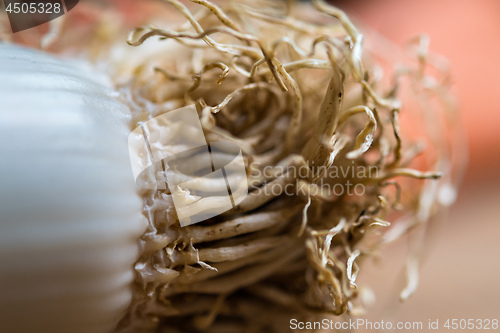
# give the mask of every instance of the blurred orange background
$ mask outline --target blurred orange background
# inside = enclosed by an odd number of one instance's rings
[[[445,56],[450,61],[452,76],[460,103],[460,107],[469,142],[469,164],[457,203],[452,208],[444,224],[429,245],[428,252],[420,273],[420,284],[416,293],[407,301],[402,304],[398,303],[398,294],[404,286],[404,275],[400,274],[407,249],[404,242],[385,249],[383,261],[378,264],[368,263],[368,269],[360,273],[361,282],[373,285],[377,300],[368,317],[373,320],[427,321],[439,319],[441,331],[448,331],[442,327],[447,319],[500,319],[500,289],[497,284],[500,279],[500,242],[497,238],[500,233],[500,111],[500,89],[497,81],[500,76],[499,56],[500,52],[500,1],[494,0],[467,1],[437,0],[402,1],[398,0],[355,1],[334,1],[356,20],[371,27],[400,45],[413,36],[424,33],[430,36],[430,49]],[[458,329],[454,332],[472,332]]]
[[[450,62],[452,70],[452,78],[457,89],[464,123],[468,134],[470,158],[466,182],[486,180],[496,175],[500,164],[500,127],[500,104],[499,97],[500,89],[497,81],[500,76],[500,66],[498,62],[500,51],[500,1],[494,0],[465,1],[441,0],[400,1],[395,0],[379,0],[375,1],[338,1],[334,2],[354,18],[371,27],[401,46],[410,38],[422,33],[429,35],[431,40],[430,49],[446,57]]]

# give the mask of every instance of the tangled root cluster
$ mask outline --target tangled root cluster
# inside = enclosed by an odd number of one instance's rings
[[[248,197],[235,208],[222,215],[195,225],[180,227],[170,193],[161,189],[144,191],[144,215],[149,219],[149,228],[140,240],[142,254],[135,267],[137,275],[133,305],[118,329],[122,331],[197,332],[288,332],[288,319],[354,313],[363,305],[357,298],[359,288],[356,283],[361,261],[370,256],[376,248],[424,226],[439,208],[453,202],[458,174],[453,167],[458,160],[454,104],[447,94],[448,76],[440,58],[428,53],[425,37],[415,39],[409,47],[418,58],[408,66],[382,67],[387,58],[377,41],[370,47],[363,46],[363,37],[343,12],[319,0],[312,1],[312,6],[272,1],[225,1],[218,5],[206,0],[193,0],[189,7],[177,0],[165,0],[187,20],[175,28],[144,26],[136,29],[129,35],[128,44],[144,50],[144,57],[119,90],[133,112],[131,128],[168,111],[195,103],[208,141],[228,141],[238,144],[244,154],[250,187]],[[413,292],[418,256],[410,255],[409,284],[402,294],[403,299]],[[403,110],[399,97],[405,86],[417,102]],[[392,75],[383,75],[383,70],[392,70]],[[405,123],[399,119],[408,113]],[[167,42],[168,48],[158,47]]]

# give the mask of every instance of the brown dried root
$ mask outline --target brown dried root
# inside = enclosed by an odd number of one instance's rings
[[[140,122],[185,105],[196,103],[207,140],[231,141],[241,146],[247,166],[249,193],[245,200],[228,212],[196,225],[180,228],[170,193],[160,189],[144,192],[144,212],[151,225],[141,240],[143,253],[136,265],[137,277],[133,304],[118,330],[132,332],[162,329],[164,321],[170,332],[179,331],[288,331],[285,320],[293,314],[299,317],[350,312],[355,306],[358,287],[356,280],[364,259],[370,256],[376,245],[393,241],[427,222],[439,207],[450,203],[459,175],[454,167],[458,157],[455,146],[457,132],[446,89],[446,76],[430,80],[427,67],[442,64],[427,52],[425,40],[417,40],[417,65],[396,69],[393,84],[386,86],[373,73],[378,54],[362,48],[363,37],[344,12],[319,0],[294,10],[294,2],[246,1],[213,3],[206,0],[191,0],[191,7],[174,0],[165,0],[188,21],[177,28],[141,27],[130,33],[127,43],[140,48],[149,38],[149,48],[171,40],[172,54],[158,51],[154,60],[139,61],[132,77],[120,86],[124,99],[133,110],[132,129]],[[407,79],[422,106],[421,110],[406,110],[397,98],[402,79]],[[418,139],[407,134],[399,115],[411,115],[415,118],[411,124],[428,143],[428,150],[422,151],[422,144],[405,144]],[[193,181],[194,190],[206,191],[225,186],[221,180]],[[402,297],[407,297],[415,288],[416,256],[409,260],[410,281]],[[220,199],[212,197],[198,201],[199,209],[211,209]],[[191,170],[175,170],[177,179],[193,180],[187,175]],[[190,164],[195,170],[204,157],[192,156]],[[437,114],[444,114],[444,122],[433,122]],[[442,104],[426,104],[434,96]],[[390,226],[389,232],[368,237]],[[393,222],[394,216],[405,216],[405,220]]]

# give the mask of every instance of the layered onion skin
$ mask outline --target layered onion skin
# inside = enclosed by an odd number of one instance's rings
[[[89,332],[96,333],[112,331],[131,302],[131,284],[134,278],[133,265],[139,253],[137,240],[147,227],[141,212],[142,204],[137,192],[130,166],[127,144],[129,112],[126,106],[116,101],[116,94],[106,81],[81,64],[70,63],[39,52],[12,45],[0,44],[0,157],[0,332],[18,333],[25,332]]]

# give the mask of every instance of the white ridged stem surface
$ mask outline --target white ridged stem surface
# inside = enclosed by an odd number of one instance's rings
[[[116,94],[103,79],[95,79],[96,75],[83,66],[71,64],[43,53],[0,43],[0,332],[59,332],[63,333],[80,332],[104,333],[112,331],[130,303],[133,266],[138,254],[137,240],[147,226],[141,214],[141,201],[137,195],[128,155],[127,140],[128,109],[115,100]]]

